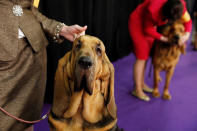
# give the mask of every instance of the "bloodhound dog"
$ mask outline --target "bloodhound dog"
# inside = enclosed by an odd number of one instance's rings
[[[157,98],[161,96],[160,95],[158,88],[159,81],[161,80],[160,76],[160,72],[163,71],[167,72],[166,73],[166,77],[163,94],[163,98],[167,100],[171,100],[171,96],[169,92],[169,84],[174,72],[175,67],[179,60],[179,58],[181,54],[185,54],[185,45],[179,46],[178,44],[180,39],[184,34],[185,33],[183,24],[179,23],[180,22],[175,22],[175,23],[171,25],[167,25],[160,27],[160,28],[159,32],[165,36],[168,37],[169,41],[166,43],[164,43],[160,41],[155,41],[153,48],[153,57],[152,62],[153,60],[154,74],[154,85],[153,96]]]
[[[114,95],[114,67],[110,62],[105,52],[105,48],[103,42],[97,38],[92,36],[85,35],[78,38],[73,42],[73,47],[71,51],[67,53],[64,57],[59,60],[58,67],[56,71],[55,79],[54,92],[54,98],[51,112],[49,116],[50,131],[118,131],[119,129],[116,124],[117,122],[116,107]]]

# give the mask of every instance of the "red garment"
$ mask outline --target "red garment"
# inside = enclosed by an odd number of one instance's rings
[[[161,35],[162,34],[158,33],[156,28],[157,26],[165,24],[165,21],[162,21],[162,9],[163,5],[168,1],[166,0],[146,0],[141,4],[130,14],[129,23],[129,29],[130,35],[133,41],[134,47],[134,52],[136,56],[138,59],[147,60],[149,56],[150,50],[151,50],[154,39],[160,39]],[[185,28],[186,32],[190,32],[192,26],[191,21],[184,23]],[[183,14],[187,11],[185,2],[183,1],[185,0],[181,0],[184,6],[184,9]]]

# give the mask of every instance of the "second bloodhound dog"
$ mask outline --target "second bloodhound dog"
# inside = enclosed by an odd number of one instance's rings
[[[105,48],[103,42],[97,38],[92,36],[85,35],[77,39],[73,43],[73,47],[71,51],[67,53],[64,57],[59,60],[58,67],[56,71],[55,79],[54,94],[54,99],[51,112],[49,116],[50,131],[118,131],[119,129],[116,124],[117,122],[116,107],[114,95],[114,67],[110,62],[105,52]]]
[[[169,84],[174,72],[175,67],[179,60],[179,58],[181,54],[185,54],[185,45],[179,46],[178,44],[180,39],[184,34],[184,25],[178,22],[173,23],[175,24],[170,25],[166,25],[162,27],[160,27],[160,31],[158,31],[164,35],[164,36],[168,37],[169,41],[168,43],[164,43],[160,41],[156,41],[154,44],[153,49],[153,57],[154,75],[154,88],[153,93],[152,93],[154,97],[160,97],[160,94],[158,88],[159,81],[161,80],[160,76],[160,72],[163,71],[167,72],[166,73],[166,77],[163,94],[163,98],[167,100],[171,100],[171,96],[169,92]]]

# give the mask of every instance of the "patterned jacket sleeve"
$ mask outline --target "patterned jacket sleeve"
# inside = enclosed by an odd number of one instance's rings
[[[51,19],[48,18],[40,13],[36,7],[32,6],[31,11],[32,9],[32,12],[38,21],[40,22],[43,29],[45,33],[46,33],[56,42],[61,43],[63,41],[63,37],[59,37],[61,36],[59,34],[64,24],[55,20]]]

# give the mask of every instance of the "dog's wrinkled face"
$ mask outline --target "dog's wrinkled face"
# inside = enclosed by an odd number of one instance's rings
[[[74,57],[73,62],[75,67],[74,68],[74,74],[75,88],[74,86],[75,91],[79,91],[83,89],[90,95],[92,94],[93,89],[94,85],[93,81],[95,80],[97,75],[101,69],[102,67],[102,58],[105,52],[105,48],[103,42],[97,38],[92,36],[84,35],[86,36],[82,36],[74,41],[73,46],[72,53],[72,57]]]
[[[171,44],[178,44],[180,42],[180,38],[184,35],[185,31],[183,24],[179,23],[177,23],[177,22],[173,24],[166,28],[166,30],[164,30],[163,34],[168,37],[170,45]]]

